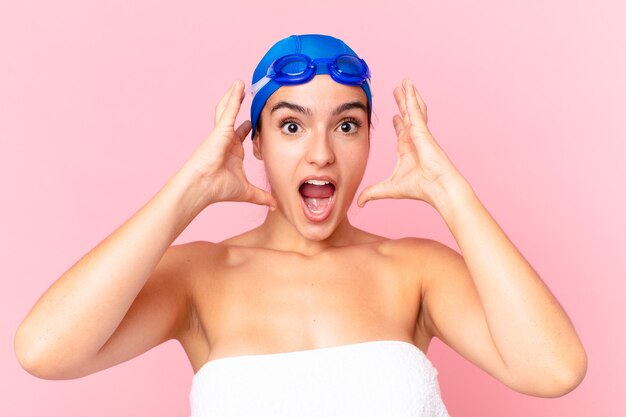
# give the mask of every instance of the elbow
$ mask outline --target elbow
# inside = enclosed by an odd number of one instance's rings
[[[50,380],[66,379],[59,375],[55,367],[50,366],[51,360],[50,355],[45,353],[44,348],[40,347],[35,343],[26,334],[26,332],[21,326],[17,331],[14,338],[14,351],[19,365],[28,373],[38,378]]]
[[[30,356],[25,354],[21,351],[16,351],[17,360],[21,367],[27,372],[33,376],[43,379],[56,379],[51,376],[45,372],[44,368],[39,364],[42,362],[39,362]]]
[[[555,398],[563,396],[571,392],[582,383],[587,371],[587,356],[583,348],[566,360],[564,360],[557,366],[552,366],[549,372],[548,367],[544,368],[544,372],[540,374],[535,373],[532,377],[527,378],[525,383],[521,384],[513,384],[512,388],[517,391],[529,395],[545,398]]]
[[[581,384],[587,372],[588,362],[586,351],[580,342],[573,346],[561,363],[560,372],[554,372],[555,378],[554,388],[551,397],[559,397],[567,394],[572,391]]]
[[[24,335],[24,332],[20,326],[17,331],[14,338],[14,351],[18,362],[25,371],[34,376],[41,378],[40,366],[39,365],[41,361],[38,359],[38,355],[34,351],[31,344],[27,341]]]
[[[33,343],[31,343],[25,333],[26,333],[22,326],[20,326],[17,331],[14,337],[14,351],[18,362],[23,369],[30,374],[36,377],[44,379],[48,379],[43,367],[42,362],[41,354],[37,353]]]
[[[585,350],[581,345],[580,350],[575,357],[576,358],[569,360],[557,380],[555,394],[550,397],[559,397],[567,394],[572,391],[581,384],[587,372],[588,362]]]
[[[555,377],[549,385],[542,388],[538,393],[533,394],[537,396],[547,398],[555,398],[563,396],[569,393],[579,386],[583,379],[586,373],[586,365],[573,368],[568,370],[558,377]]]

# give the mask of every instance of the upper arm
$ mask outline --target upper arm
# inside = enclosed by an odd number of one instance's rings
[[[462,255],[444,244],[431,240],[426,240],[423,246],[427,261],[424,263],[423,290],[423,306],[425,327],[430,336],[435,336],[462,356],[505,384],[509,385],[509,374],[500,354],[497,349],[489,330],[484,310],[478,293]]]
[[[190,299],[188,285],[194,242],[180,245],[173,245],[168,248],[150,276],[138,294],[115,331],[94,357],[81,370],[81,375],[71,376],[76,377],[90,374],[110,367],[133,358],[166,341],[174,338],[179,339],[187,328],[191,317]]]

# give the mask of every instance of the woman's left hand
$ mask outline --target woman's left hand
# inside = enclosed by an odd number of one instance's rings
[[[399,199],[406,198],[421,200],[426,202],[437,209],[451,190],[459,186],[468,186],[464,178],[452,163],[441,147],[437,143],[427,127],[426,105],[413,85],[409,80],[404,80],[403,85],[395,88],[393,92],[401,115],[394,115],[393,122],[398,140],[398,158],[396,166],[391,176],[383,181],[365,188],[356,200],[359,207],[363,207],[367,201],[376,199],[391,198]]]

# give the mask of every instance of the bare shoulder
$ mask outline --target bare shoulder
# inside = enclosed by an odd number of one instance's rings
[[[188,256],[192,257],[195,255],[199,255],[209,253],[219,248],[220,245],[212,242],[206,241],[197,240],[179,244],[172,245],[168,250],[172,250],[174,255],[180,257]]]
[[[461,255],[456,251],[443,243],[432,239],[419,237],[406,237],[397,239],[389,239],[381,242],[380,250],[387,255],[397,257],[401,260],[406,262],[408,266],[418,266],[422,269],[427,268],[430,272],[434,272],[447,264],[447,262],[458,258]]]
[[[170,246],[159,263],[158,269],[169,278],[163,282],[170,282],[159,289],[165,293],[178,293],[180,318],[173,337],[181,342],[184,346],[196,338],[199,327],[199,319],[197,311],[197,295],[202,283],[211,278],[211,273],[217,270],[219,265],[226,257],[227,245],[206,241],[198,240]]]
[[[171,245],[166,251],[157,265],[156,271],[156,275],[161,276],[160,283],[169,286],[170,291],[174,285],[180,290],[184,290],[188,297],[193,288],[193,282],[200,271],[206,272],[222,258],[225,247],[222,245],[206,241],[192,241],[186,243]]]
[[[418,279],[421,296],[421,305],[423,330],[428,337],[437,336],[441,338],[435,323],[433,311],[441,307],[441,302],[451,295],[450,289],[456,288],[455,293],[460,292],[471,293],[471,284],[464,259],[460,253],[446,244],[433,239],[416,237],[408,237],[384,242],[383,250],[395,258],[397,263],[404,273]]]
[[[461,254],[457,251],[444,243],[429,238],[408,237],[385,242],[385,251],[395,254],[406,268],[411,268],[422,277],[422,284],[425,292],[434,287],[440,285],[449,285],[450,281],[464,279],[467,271],[465,262]]]
[[[219,256],[220,252],[225,250],[224,245],[207,241],[198,240],[180,244],[172,245],[165,254],[171,258],[182,267],[186,265],[192,265],[196,262],[203,260],[209,262]]]
[[[176,245],[172,245],[167,252],[167,256],[171,258],[171,263],[179,268],[187,270],[193,277],[193,272],[199,270],[203,271],[203,275],[206,276],[208,271],[215,270],[215,268],[224,263],[230,257],[233,247],[237,246],[228,241],[220,242],[212,242],[199,240]]]

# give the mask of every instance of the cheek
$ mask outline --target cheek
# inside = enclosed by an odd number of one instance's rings
[[[369,155],[369,146],[365,147],[358,147],[351,149],[347,155],[348,163],[348,167],[350,170],[351,176],[355,176],[359,177],[363,175],[365,169],[368,161]]]
[[[341,181],[346,192],[345,197],[349,198],[355,193],[362,181],[367,162],[369,151],[360,147],[354,147],[350,149],[346,149],[345,152],[337,156],[341,158],[341,161],[339,165],[341,174]]]
[[[282,193],[290,187],[293,179],[295,167],[293,165],[294,158],[284,152],[276,152],[271,150],[265,154],[269,156],[264,157],[264,163],[267,179],[273,191],[277,193]]]

